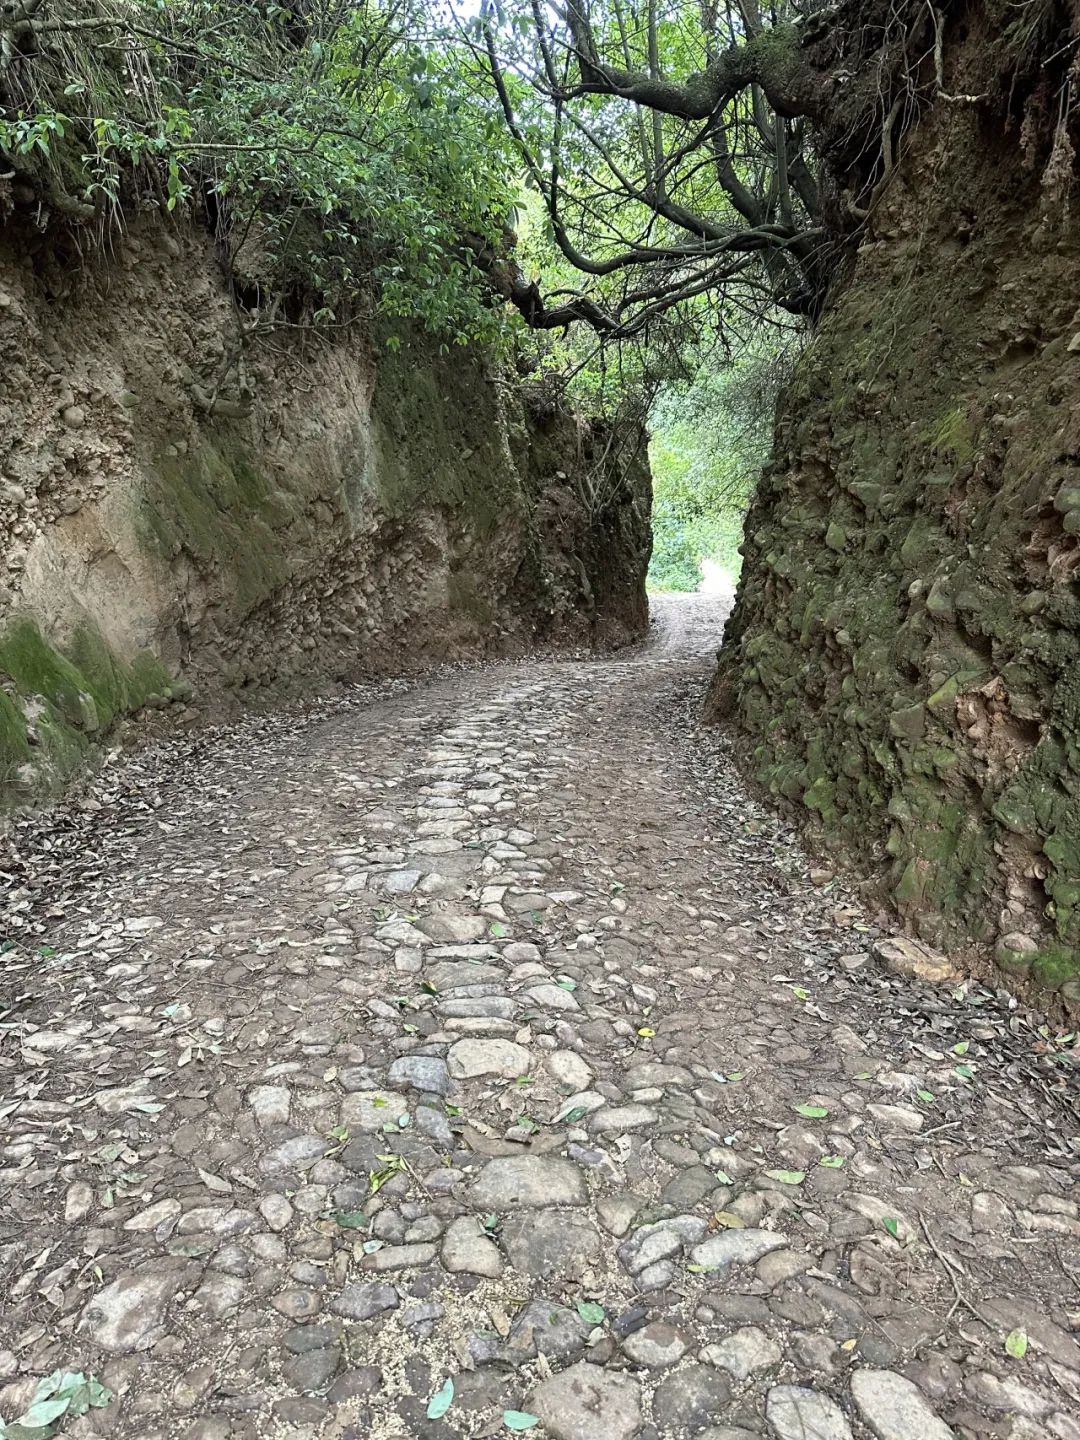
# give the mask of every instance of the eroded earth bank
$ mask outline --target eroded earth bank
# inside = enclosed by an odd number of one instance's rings
[[[261,1437],[445,1440],[529,1431],[561,1440],[948,1440],[1078,1440],[1080,1352],[1075,1342],[1080,1216],[1070,1185],[1071,1116],[1051,1028],[1006,998],[971,982],[934,984],[903,975],[903,957],[825,873],[811,873],[782,823],[747,797],[721,737],[693,732],[722,617],[711,601],[690,598],[660,611],[660,634],[646,649],[594,661],[536,659],[371,686],[317,707],[150,749],[105,771],[86,800],[18,825],[6,962],[0,1415],[14,1418],[53,1369],[93,1370],[115,1395],[63,1433],[149,1440]]]

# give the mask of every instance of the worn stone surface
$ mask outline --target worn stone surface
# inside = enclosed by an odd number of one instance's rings
[[[822,1392],[803,1386],[782,1385],[773,1387],[768,1393],[766,1407],[767,1420],[777,1440],[854,1440],[852,1429],[836,1402]]]
[[[544,1382],[533,1392],[530,1401],[531,1412],[536,1414],[547,1431],[557,1440],[594,1440],[602,1434],[606,1440],[632,1440],[638,1433],[642,1422],[640,1389],[633,1378],[583,1363],[579,1363]]]
[[[916,1385],[901,1375],[885,1370],[862,1369],[856,1371],[851,1377],[851,1393],[860,1416],[879,1440],[904,1440],[917,1434],[924,1440],[952,1440],[952,1431],[936,1414]]]
[[[894,1440],[888,1426],[934,1423],[990,1440],[1012,1422],[1018,1440],[1069,1440],[1078,1362],[1070,1274],[1080,1266],[1080,1224],[1057,1089],[1064,1068],[1039,1017],[977,988],[925,991],[923,980],[856,963],[880,937],[873,917],[810,874],[789,833],[741,789],[726,752],[692,727],[720,616],[709,599],[661,606],[664,628],[653,647],[615,659],[459,669],[408,689],[395,684],[298,716],[250,722],[181,748],[123,758],[78,807],[22,822],[11,838],[5,963],[1,1253],[6,1287],[0,1353],[0,1417],[19,1414],[41,1377],[66,1364],[100,1375],[117,1396],[92,1430],[120,1440],[475,1440],[504,1433],[503,1410],[541,1411],[547,1435],[642,1440]],[[452,1078],[450,1058],[494,1043],[515,1062]],[[443,1420],[427,1420],[427,1405],[449,1378],[456,1398]],[[546,985],[576,998],[577,1009],[536,1000]],[[1028,1340],[1022,1359],[1004,1349],[1015,1328]]]

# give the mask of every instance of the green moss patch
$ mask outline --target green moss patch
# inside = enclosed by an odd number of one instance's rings
[[[25,616],[14,621],[0,638],[0,785],[0,803],[5,807],[58,792],[88,763],[93,743],[115,720],[140,708],[151,695],[168,693],[169,676],[157,658],[145,652],[129,663],[116,656],[97,631],[88,625],[79,629],[64,653],[43,636],[35,620]]]

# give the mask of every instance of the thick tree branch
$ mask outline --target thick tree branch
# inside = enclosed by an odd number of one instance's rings
[[[797,28],[789,24],[772,27],[721,53],[704,71],[693,74],[681,81],[606,64],[601,60],[585,6],[586,0],[568,0],[563,15],[570,30],[578,59],[581,83],[561,95],[564,100],[585,94],[603,94],[627,99],[658,112],[686,119],[707,119],[749,86],[759,84],[775,111],[786,117],[819,114],[826,98],[821,76],[810,67],[800,48]]]

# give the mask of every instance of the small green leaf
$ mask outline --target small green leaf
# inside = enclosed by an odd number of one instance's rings
[[[718,1169],[715,1173],[716,1178],[720,1184],[728,1186],[735,1184],[732,1178],[727,1172]]]
[[[845,1163],[845,1157],[841,1155],[829,1155],[823,1157],[818,1161],[819,1165],[826,1168],[837,1169],[842,1168]]]
[[[771,1169],[764,1172],[768,1177],[786,1185],[797,1186],[802,1184],[806,1178],[805,1172],[800,1170],[787,1170]]]
[[[503,1415],[503,1421],[507,1429],[517,1432],[521,1432],[531,1429],[540,1423],[538,1417],[528,1412],[513,1410],[504,1410]]]
[[[728,1083],[736,1083],[740,1081],[744,1078],[744,1072],[739,1071],[735,1072],[730,1072],[727,1077]]]
[[[809,994],[803,987],[796,986],[792,987],[794,995],[800,1000],[804,1001],[809,998]]]
[[[556,982],[558,986],[568,991],[574,991],[577,987],[577,982],[571,977],[563,975],[558,977]]]
[[[491,934],[496,938],[504,938],[508,933],[507,927],[499,921],[492,921],[489,926]]]
[[[973,1075],[972,1067],[965,1065],[954,1066],[954,1072],[959,1078],[966,1079],[970,1079]]]
[[[746,1228],[745,1221],[740,1217],[732,1212],[722,1210],[714,1212],[713,1219],[718,1228],[731,1229],[739,1229]]]
[[[1026,1332],[1021,1328],[1016,1328],[1006,1338],[1004,1345],[1005,1350],[1012,1358],[1021,1359],[1025,1357],[1028,1347],[1028,1338]]]
[[[354,1228],[359,1229],[366,1228],[368,1224],[368,1215],[361,1210],[337,1212],[331,1217],[340,1228]]]
[[[806,1118],[824,1118],[830,1113],[826,1107],[804,1103],[791,1106],[794,1112]]]
[[[442,1418],[448,1410],[454,1398],[454,1383],[452,1378],[448,1378],[442,1386],[430,1400],[426,1412],[427,1418],[433,1420]]]
[[[646,1026],[638,1027],[637,1034],[641,1037],[646,1038],[650,1038],[654,1037],[656,1032],[653,1028]]]
[[[923,1089],[917,1091],[918,1097],[926,1103],[933,1103],[936,1098],[933,1092]]]
[[[605,1308],[596,1302],[580,1301],[576,1305],[577,1313],[584,1322],[593,1326],[601,1324],[605,1318],[606,1314]]]
[[[969,1042],[965,1041],[960,1043],[959,1043],[953,1047],[953,1053],[958,1056],[962,1056],[966,1054],[970,1047]]]
[[[883,1217],[882,1224],[886,1231],[894,1238],[898,1238],[899,1230],[899,1224],[897,1219],[892,1217]]]
[[[575,1106],[562,1117],[565,1123],[575,1123],[584,1117],[586,1110],[584,1106]]]

